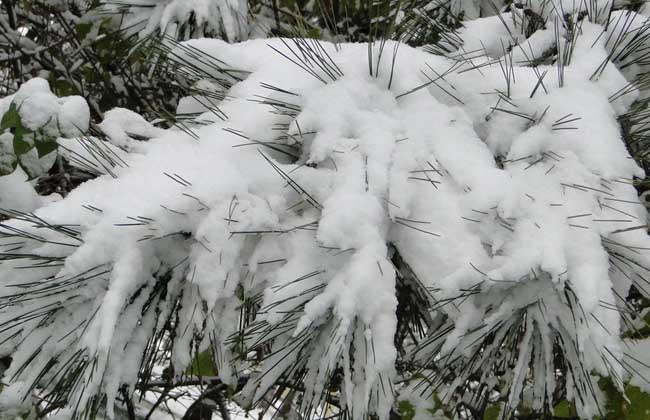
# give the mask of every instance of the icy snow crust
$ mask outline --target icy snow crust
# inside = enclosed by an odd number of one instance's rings
[[[8,221],[1,229],[0,250],[25,256],[0,263],[2,294],[0,349],[15,357],[3,380],[12,384],[0,397],[6,405],[27,395],[36,381],[54,386],[66,372],[65,365],[83,360],[90,366],[73,386],[68,407],[85,407],[97,391],[107,394],[109,414],[121,383],[133,391],[142,355],[152,335],[177,311],[172,364],[179,375],[190,362],[192,334],[205,331],[200,348],[216,343],[220,377],[235,381],[229,338],[238,331],[241,300],[262,294],[261,310],[247,335],[248,345],[271,344],[272,352],[249,382],[245,392],[252,404],[290,367],[304,368],[304,385],[316,404],[332,371],[343,368],[342,402],[356,420],[371,412],[386,420],[394,399],[396,308],[396,271],[390,258],[398,251],[436,303],[467,294],[467,298],[437,307],[447,315],[448,332],[418,348],[413,357],[458,360],[471,356],[475,339],[527,309],[527,331],[514,375],[511,402],[516,405],[531,356],[553,390],[552,343],[558,337],[577,339],[577,349],[566,357],[583,364],[585,372],[623,376],[619,312],[610,310],[649,263],[645,212],[630,181],[642,174],[621,142],[616,116],[628,108],[635,95],[607,100],[628,83],[612,63],[595,80],[588,80],[607,55],[599,26],[586,22],[560,89],[556,67],[538,66],[539,73],[547,72],[541,88],[532,68],[514,65],[509,88],[499,63],[472,68],[494,58],[457,61],[400,45],[392,72],[392,43],[387,44],[379,63],[379,46],[374,46],[370,76],[367,44],[319,44],[328,64],[309,73],[277,53],[292,57],[293,42],[273,38],[232,45],[216,40],[196,40],[188,44],[225,64],[221,77],[234,84],[219,109],[229,118],[223,121],[207,110],[189,134],[179,128],[163,131],[147,142],[130,142],[114,123],[116,151],[126,163],[79,187],[63,200],[37,210],[34,216],[54,228],[39,228],[33,217]],[[113,122],[154,130],[124,111],[116,111]],[[587,392],[575,400],[583,417],[598,412]],[[295,159],[259,143],[277,141],[301,152]],[[177,53],[198,66],[207,64],[183,50]],[[44,264],[19,271],[33,255]],[[19,294],[23,286],[40,297],[34,300]],[[29,235],[17,247],[15,233]]]

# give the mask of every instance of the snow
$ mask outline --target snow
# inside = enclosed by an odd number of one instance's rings
[[[13,152],[13,136],[9,133],[2,133],[0,136],[0,171],[3,173],[10,173],[13,169],[16,162],[15,156]]]
[[[107,137],[111,143],[118,147],[127,151],[137,147],[138,142],[133,140],[132,136],[136,136],[146,139],[159,136],[163,134],[163,130],[157,128],[147,121],[140,115],[127,109],[121,108],[115,108],[105,113],[104,118],[98,126]]]
[[[650,383],[647,378],[650,378],[650,366],[647,362],[648,357],[648,353],[650,350],[650,340],[646,339],[632,340],[629,339],[624,341],[626,346],[624,353],[624,359],[625,363],[628,367],[627,372],[630,377],[629,383],[634,386],[638,386],[643,392],[650,393]]]
[[[59,100],[60,108],[58,111],[58,116],[57,123],[62,137],[75,137],[85,132],[88,128],[90,121],[90,114],[88,106],[85,100],[79,96],[72,96]]]
[[[32,78],[22,85],[13,97],[13,101],[17,106],[23,125],[30,130],[37,130],[42,129],[46,132],[65,137],[73,137],[88,130],[90,118],[89,108],[85,100],[79,96],[71,96],[59,98],[52,93],[46,80],[39,78]]]
[[[0,115],[4,115],[12,104],[16,106],[22,126],[29,130],[40,132],[55,139],[60,136],[65,137],[75,137],[86,131],[89,127],[90,117],[88,106],[85,100],[80,96],[57,97],[52,93],[46,80],[39,78],[34,78],[21,85],[20,89],[13,95],[0,99]],[[40,157],[34,147],[19,157],[20,164],[17,164],[13,142],[14,136],[6,129],[0,136],[0,167],[3,173],[12,172],[8,176],[0,176],[0,208],[10,210],[30,212],[56,199],[58,195],[47,197],[40,197],[34,189],[36,176],[46,173],[53,165],[56,159],[55,152]],[[28,142],[33,146],[35,139],[25,135],[22,140]]]
[[[516,365],[510,367],[510,403],[516,404],[525,385],[529,359],[553,392],[552,348],[555,340],[572,340],[565,358],[585,371],[567,373],[577,383],[585,372],[622,376],[621,314],[606,307],[619,305],[613,290],[625,290],[649,263],[650,240],[644,229],[625,229],[645,223],[647,216],[631,180],[644,174],[625,149],[617,120],[638,94],[611,97],[629,84],[614,63],[602,64],[609,52],[598,10],[592,22],[583,21],[564,69],[542,64],[535,69],[521,65],[522,49],[507,50],[503,44],[524,41],[522,33],[513,37],[494,16],[474,21],[459,32],[466,50],[485,49],[486,55],[471,59],[434,56],[421,50],[387,43],[384,51],[396,51],[395,65],[375,47],[369,64],[367,44],[334,44],[271,39],[234,44],[204,39],[185,43],[213,58],[215,77],[233,84],[218,108],[228,119],[215,119],[210,110],[186,126],[162,131],[124,108],[110,111],[100,125],[111,143],[103,145],[123,162],[96,168],[103,175],[76,188],[65,199],[37,208],[34,218],[8,220],[0,229],[6,236],[21,232],[20,253],[62,260],[14,275],[23,258],[0,262],[0,278],[43,293],[51,279],[73,286],[34,302],[17,299],[13,288],[0,288],[0,298],[17,300],[0,310],[0,321],[9,325],[0,335],[0,352],[19,354],[5,374],[10,395],[24,395],[51,358],[66,360],[79,350],[101,375],[85,370],[68,398],[82,407],[98,392],[106,393],[109,418],[120,383],[135,385],[139,363],[153,330],[176,316],[171,359],[179,376],[191,361],[193,346],[219,348],[222,379],[233,384],[239,374],[228,340],[237,333],[243,299],[259,298],[261,306],[245,340],[247,345],[272,352],[253,372],[244,390],[244,403],[255,404],[288,369],[304,372],[304,412],[318,404],[332,372],[342,371],[341,402],[355,420],[371,414],[387,419],[395,397],[391,384],[395,381],[396,271],[391,259],[393,246],[436,301],[445,301],[478,287],[482,292],[442,308],[450,330],[413,354],[420,362],[455,356],[460,365],[472,357],[487,330],[505,339],[507,328],[524,328]],[[20,111],[29,127],[41,127],[57,115],[68,135],[83,107],[78,99],[56,100],[42,81],[33,81],[17,96],[25,106]],[[193,10],[199,19],[213,14],[211,2],[158,2],[153,12],[163,28]],[[556,40],[543,30],[528,40],[538,55]],[[16,318],[41,309],[48,304],[46,329],[38,317],[19,323]],[[581,416],[597,414],[596,400],[576,402]],[[81,155],[85,141],[61,141],[68,153]],[[185,48],[175,51],[182,60],[206,66]],[[19,370],[37,347],[45,349],[31,359],[33,369]],[[0,249],[8,249],[15,236],[0,237]],[[560,28],[563,48],[569,45],[567,28]],[[71,226],[71,231],[43,227],[43,221],[51,226]],[[533,403],[538,407],[548,404],[541,395]],[[459,375],[448,390],[468,379]],[[495,35],[490,42],[482,42],[487,31]],[[622,264],[610,263],[612,253]],[[59,372],[43,374],[53,380]],[[421,412],[424,402],[413,401]]]
[[[22,169],[19,167],[9,175],[0,177],[0,208],[28,212],[33,211],[47,202],[40,196],[39,196],[30,182],[27,183],[28,177]]]
[[[103,2],[105,12],[115,14],[116,20],[120,22],[121,27],[130,33],[137,31],[140,35],[145,36],[158,31],[164,34],[173,34],[193,16],[196,26],[196,30],[188,36],[195,38],[207,35],[214,35],[221,36],[232,41],[246,39],[248,32],[248,25],[246,19],[248,11],[248,5],[246,1],[236,0],[130,0],[128,10],[125,14],[123,5],[107,1]],[[187,37],[187,34],[180,33],[181,37]]]

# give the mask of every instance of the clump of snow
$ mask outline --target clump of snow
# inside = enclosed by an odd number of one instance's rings
[[[134,147],[137,147],[137,142],[135,145],[133,137],[144,140],[161,135],[163,130],[157,128],[147,121],[140,115],[127,109],[121,108],[115,108],[105,113],[103,121],[98,126],[108,138],[111,143],[125,150],[130,150]]]
[[[69,96],[71,97],[59,98],[60,107],[58,111],[57,124],[62,137],[73,137],[78,136],[87,130],[90,122],[90,114],[88,105],[83,97],[77,96]]]
[[[33,78],[23,84],[13,97],[12,102],[17,106],[23,125],[30,130],[43,130],[48,134],[56,136],[71,137],[78,136],[87,130],[90,122],[90,113],[86,100],[79,96],[58,97],[52,93],[46,80],[39,78]]]
[[[125,14],[124,5],[105,1],[103,6],[106,13],[114,13],[118,18],[122,29],[130,33],[137,31],[143,36],[159,31],[164,34],[175,34],[181,26],[186,24],[192,19],[195,29],[178,34],[183,38],[196,38],[208,35],[223,37],[231,41],[246,39],[248,34],[247,16],[248,12],[248,2],[240,0],[130,0]]]
[[[21,124],[25,129],[40,133],[37,135],[48,137],[53,141],[60,137],[76,137],[88,130],[90,119],[89,109],[85,100],[78,96],[58,97],[52,93],[46,80],[39,78],[34,78],[21,85],[20,89],[13,95],[0,99],[0,118],[7,113],[13,104],[17,109]],[[30,212],[56,198],[54,197],[40,197],[33,188],[35,176],[47,173],[56,160],[56,153],[49,153],[41,157],[33,143],[37,140],[31,135],[23,135],[22,140],[30,145],[31,149],[17,157],[14,147],[14,134],[7,128],[0,135],[0,172],[10,175],[0,176],[0,209]]]
[[[108,396],[108,415],[121,384],[135,385],[139,364],[154,333],[175,317],[171,359],[178,375],[190,363],[193,346],[216,348],[223,379],[233,384],[238,373],[231,345],[234,334],[245,334],[245,347],[271,351],[244,388],[248,403],[256,402],[280,378],[298,375],[305,388],[302,411],[310,411],[328,386],[332,372],[341,372],[341,402],[355,420],[371,414],[387,419],[394,400],[397,281],[404,281],[394,264],[396,252],[408,265],[445,319],[411,356],[424,363],[452,359],[445,368],[465,365],[480,349],[486,359],[503,355],[498,344],[481,348],[481,338],[493,330],[496,344],[511,331],[525,331],[516,347],[516,365],[508,367],[509,406],[517,407],[531,362],[543,393],[532,396],[534,409],[543,409],[555,387],[554,342],[567,342],[565,358],[584,372],[568,371],[569,381],[584,383],[591,373],[622,376],[621,320],[615,290],[626,290],[649,263],[650,240],[645,232],[646,210],[639,202],[631,179],[644,174],[630,157],[620,137],[617,116],[628,110],[636,94],[610,99],[629,84],[614,63],[601,64],[608,54],[602,24],[583,21],[573,54],[561,71],[548,64],[531,68],[511,60],[514,52],[490,43],[488,55],[471,59],[434,56],[420,50],[386,43],[385,51],[395,51],[395,64],[374,45],[369,63],[368,45],[315,43],[277,39],[231,45],[215,40],[190,41],[189,46],[229,65],[221,75],[234,83],[219,108],[227,118],[210,123],[209,112],[179,129],[159,130],[127,110],[113,110],[102,125],[112,144],[126,150],[108,174],[83,184],[63,200],[38,209],[34,217],[8,221],[0,230],[0,251],[14,246],[16,231],[24,243],[0,264],[0,283],[20,284],[42,298],[29,301],[11,287],[0,288],[0,297],[9,303],[0,312],[5,329],[0,335],[0,352],[17,355],[4,377],[23,393],[40,380],[55,384],[67,371],[46,369],[51,359],[62,365],[81,358],[94,368],[82,371],[66,399],[83,408],[97,392]],[[262,305],[246,331],[238,331],[242,306],[255,298]],[[477,39],[478,28],[495,23],[488,18],[459,34],[469,45]],[[575,398],[579,413],[586,417],[597,413],[596,401]],[[26,258],[60,262],[17,272]],[[181,48],[179,57],[198,66],[207,64]],[[455,375],[450,391],[467,380],[466,375]],[[45,293],[53,279],[61,285],[56,293]],[[544,50],[550,43],[546,33],[536,44]],[[150,140],[133,143],[134,134]]]

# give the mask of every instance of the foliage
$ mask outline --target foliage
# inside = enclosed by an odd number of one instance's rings
[[[550,9],[547,2],[414,1],[252,1],[227,10],[219,2],[133,1],[128,3],[3,1],[0,19],[5,98],[0,104],[0,181],[22,170],[33,181],[82,169],[93,179],[62,200],[25,210],[3,208],[0,240],[0,354],[12,357],[0,403],[12,416],[24,409],[39,417],[56,411],[64,418],[93,418],[121,411],[134,418],[140,396],[155,393],[153,412],[192,386],[202,392],[186,414],[214,411],[227,418],[228,400],[284,418],[531,418],[645,418],[649,397],[638,386],[646,358],[631,364],[622,338],[648,339],[648,260],[647,214],[637,197],[648,189],[647,180],[631,158],[648,171],[648,53],[650,26],[642,5],[595,1]],[[205,35],[235,41],[260,35],[287,37],[234,45],[208,40],[178,41]],[[87,123],[78,124],[60,109],[79,100],[83,96]],[[3,195],[15,185],[0,182]]]
[[[0,121],[0,131],[9,131],[2,134],[8,141],[4,142],[6,150],[0,156],[1,161],[7,162],[0,171],[0,175],[7,175],[13,172],[18,165],[28,174],[30,178],[36,178],[47,172],[49,166],[53,164],[54,160],[42,161],[50,153],[55,152],[57,148],[56,137],[46,134],[42,127],[33,132],[23,125],[17,106],[12,102],[9,108]],[[33,154],[29,151],[35,151],[37,159],[34,161]]]

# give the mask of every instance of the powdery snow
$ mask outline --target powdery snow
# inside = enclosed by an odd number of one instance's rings
[[[81,96],[71,96],[59,98],[52,93],[46,80],[38,78],[34,78],[21,85],[20,89],[13,95],[0,99],[0,116],[5,114],[13,104],[17,108],[22,126],[31,131],[37,131],[43,135],[54,139],[60,137],[75,137],[86,131],[90,121],[90,115],[87,103]],[[23,141],[30,143],[31,149],[19,157],[20,165],[16,165],[16,154],[14,150],[13,134],[8,129],[0,135],[0,169],[5,173],[16,167],[8,176],[0,176],[0,209],[30,212],[58,198],[57,194],[47,197],[40,197],[34,189],[35,180],[26,183],[27,180],[46,173],[55,162],[56,152],[40,156],[34,146],[34,136],[24,136]]]
[[[518,64],[498,43],[486,44],[487,56],[462,61],[387,42],[382,57],[376,44],[369,65],[367,45],[305,42],[301,59],[293,40],[269,39],[231,45],[215,40],[196,40],[186,44],[207,54],[216,78],[232,85],[218,109],[223,121],[209,111],[188,127],[159,130],[124,109],[108,112],[103,126],[113,145],[126,150],[108,174],[84,183],[63,200],[38,209],[33,217],[11,220],[1,230],[0,249],[8,250],[16,232],[26,232],[18,256],[0,263],[0,281],[22,284],[41,296],[35,303],[8,287],[0,290],[7,306],[0,311],[0,320],[8,326],[0,336],[0,353],[14,352],[14,362],[5,374],[10,396],[27,394],[35,381],[60,379],[61,371],[46,369],[52,357],[63,363],[89,359],[94,369],[84,371],[68,400],[83,408],[97,391],[108,395],[109,414],[120,383],[135,385],[139,362],[154,328],[160,329],[170,315],[178,316],[171,358],[178,375],[189,365],[194,332],[203,338],[198,347],[217,346],[222,379],[232,383],[238,375],[228,341],[237,332],[242,301],[260,295],[261,308],[247,333],[246,344],[254,348],[268,345],[272,352],[253,374],[245,389],[246,403],[258,401],[280,376],[304,371],[304,411],[318,402],[332,371],[342,370],[342,403],[355,419],[371,413],[387,419],[394,400],[396,307],[394,253],[396,249],[437,303],[475,289],[483,292],[438,308],[446,314],[447,335],[435,330],[413,356],[424,361],[447,357],[461,363],[471,357],[481,335],[495,328],[501,338],[509,328],[527,327],[512,378],[511,405],[519,400],[530,359],[551,393],[554,383],[552,348],[555,338],[577,341],[564,357],[583,366],[585,372],[622,375],[621,315],[605,307],[618,305],[614,290],[625,290],[649,262],[650,241],[644,229],[626,229],[645,224],[647,213],[630,181],[643,173],[630,157],[620,137],[617,116],[628,109],[636,94],[609,100],[629,83],[611,62],[592,77],[608,54],[602,26],[584,21],[572,58],[562,72],[543,64],[535,69]],[[486,18],[460,32],[469,48],[495,18]],[[25,255],[56,261],[15,275]],[[36,126],[58,103],[49,96],[39,103],[44,112],[25,115]],[[598,413],[594,400],[576,401],[582,416]],[[539,33],[535,55],[549,46],[548,34]],[[198,66],[208,65],[180,48],[176,54]],[[184,11],[164,1],[166,14],[176,16]],[[64,285],[59,293],[47,293],[51,281]],[[40,229],[41,220],[64,229]],[[44,95],[40,89],[24,100],[34,101]],[[569,371],[570,381],[578,382],[581,372]],[[539,409],[544,398],[532,402]]]

